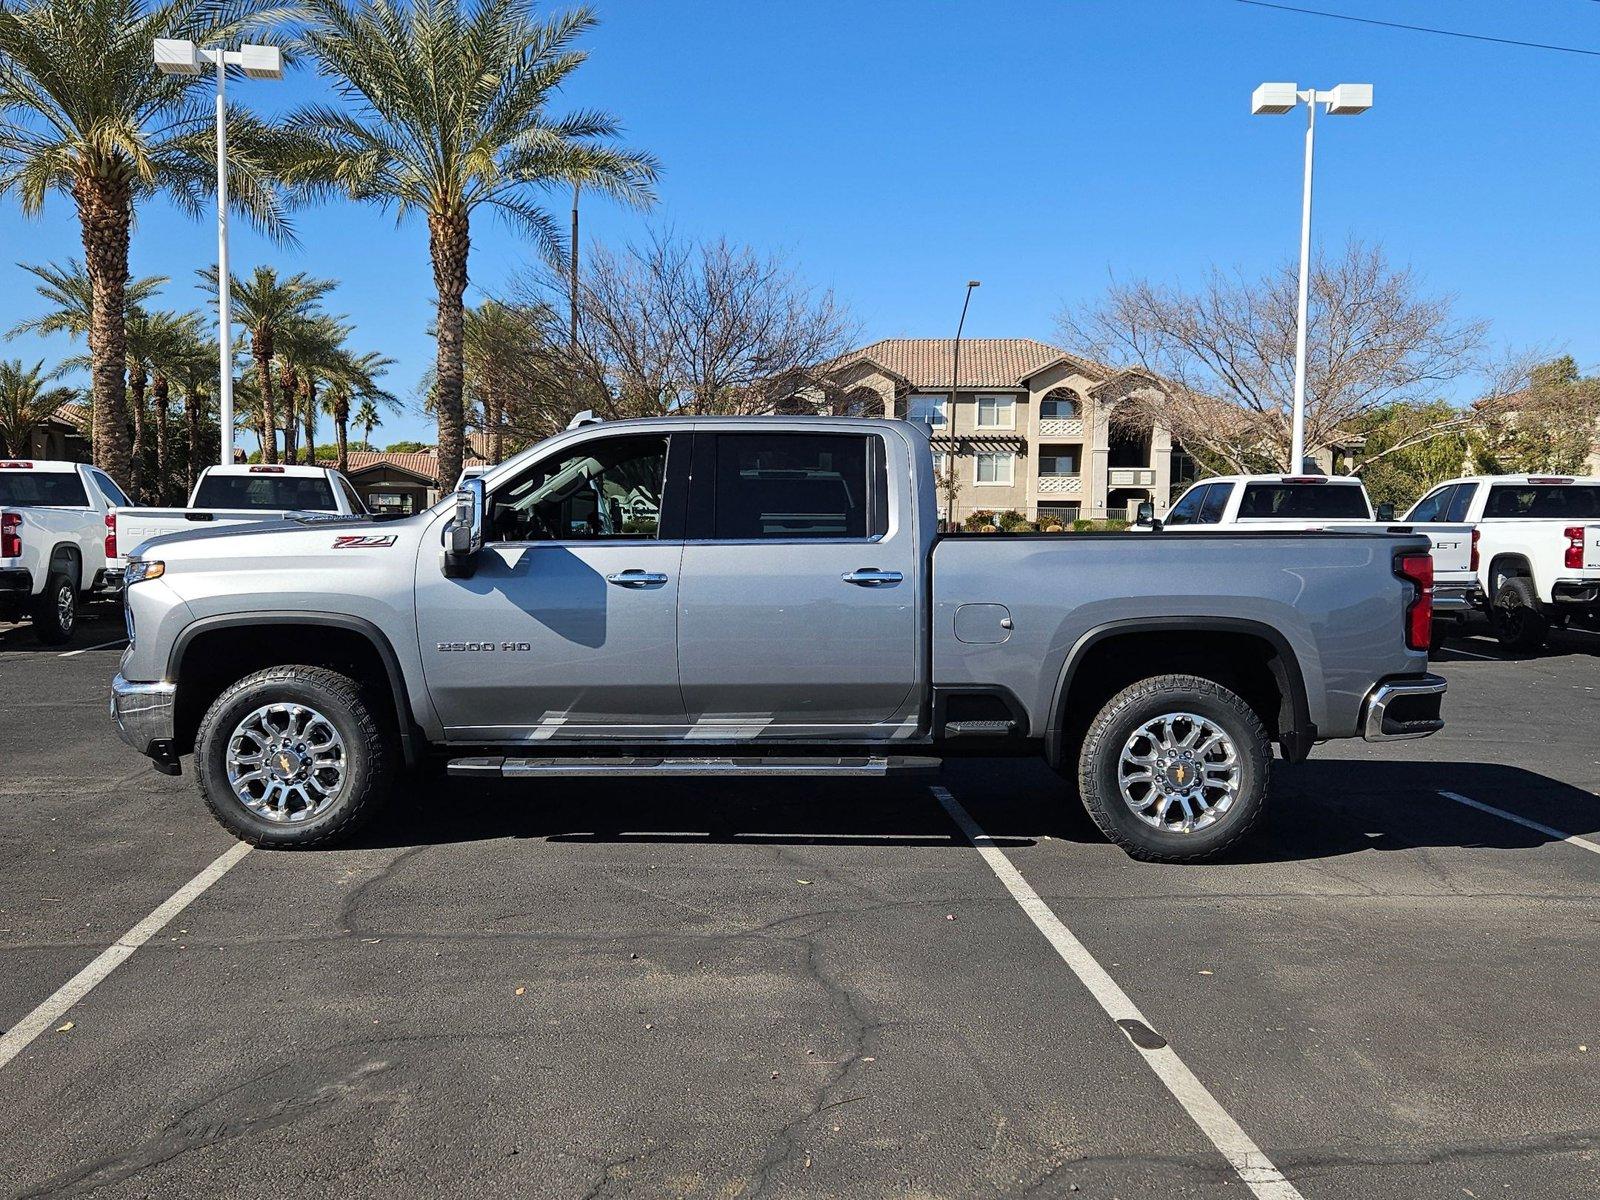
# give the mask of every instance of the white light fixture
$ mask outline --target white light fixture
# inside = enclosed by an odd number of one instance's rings
[[[156,39],[154,43],[154,64],[162,74],[196,77],[206,64],[216,68],[216,134],[219,313],[220,412],[220,463],[231,466],[233,460],[234,420],[231,321],[231,281],[228,252],[227,199],[227,136],[225,95],[227,67],[237,66],[247,78],[258,80],[281,80],[283,72],[281,50],[275,46],[244,43],[238,51],[198,47],[192,40]]]
[[[1304,471],[1305,382],[1307,349],[1307,324],[1315,119],[1317,104],[1323,104],[1329,115],[1358,115],[1373,107],[1373,88],[1371,84],[1341,83],[1331,90],[1301,89],[1291,83],[1262,83],[1252,92],[1251,109],[1253,115],[1283,115],[1300,103],[1306,104],[1308,115],[1305,144],[1296,341],[1296,354],[1289,470],[1292,475]]]

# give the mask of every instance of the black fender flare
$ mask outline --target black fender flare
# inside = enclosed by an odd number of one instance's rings
[[[190,644],[200,635],[222,629],[271,625],[310,625],[341,629],[358,634],[371,644],[383,665],[387,676],[406,766],[415,766],[420,760],[418,727],[412,712],[404,675],[398,657],[386,635],[376,624],[363,618],[347,614],[269,610],[207,617],[192,622],[180,631],[169,652],[165,678],[177,682],[182,662]]]
[[[1505,552],[1494,557],[1490,562],[1486,577],[1489,585],[1486,589],[1487,604],[1492,608],[1495,595],[1498,590],[1495,583],[1497,569],[1503,565],[1514,568],[1513,575],[1507,576],[1521,575],[1532,579],[1534,575],[1531,563],[1525,555],[1515,552]]]
[[[1085,632],[1067,653],[1051,698],[1045,746],[1047,762],[1058,769],[1065,756],[1066,702],[1076,672],[1091,648],[1109,638],[1139,633],[1200,632],[1245,634],[1265,640],[1276,652],[1271,667],[1281,694],[1289,700],[1289,714],[1280,714],[1280,740],[1287,760],[1302,762],[1317,739],[1316,725],[1310,720],[1309,703],[1302,668],[1289,640],[1275,627],[1250,619],[1215,616],[1130,617],[1106,622]]]
[[[60,542],[52,548],[46,567],[47,574],[57,569],[59,565],[70,574],[76,573],[76,591],[83,592],[85,587],[82,550],[73,542]]]

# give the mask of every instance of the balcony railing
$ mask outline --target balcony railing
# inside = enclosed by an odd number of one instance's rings
[[[1076,474],[1042,474],[1037,478],[1036,491],[1039,495],[1049,494],[1074,494],[1080,492],[1082,488],[1081,476]]]
[[[1155,471],[1151,468],[1110,468],[1108,472],[1108,483],[1111,488],[1126,487],[1150,487],[1155,485]]]
[[[1081,437],[1084,432],[1084,421],[1079,418],[1041,418],[1037,426],[1040,438],[1051,437]]]

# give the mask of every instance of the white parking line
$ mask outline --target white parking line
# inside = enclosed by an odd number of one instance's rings
[[[1443,648],[1450,653],[1463,655],[1487,661],[1502,662],[1509,660],[1453,646],[1447,646]]]
[[[1453,792],[1440,790],[1437,794],[1458,803],[1534,830],[1593,853],[1600,854],[1600,844],[1510,812],[1478,801]]]
[[[948,790],[938,785],[930,789],[1008,891],[1114,1023],[1118,1025],[1167,1089],[1259,1200],[1304,1200],[1300,1193],[1281,1173],[1142,1015],[1138,1007],[1027,882],[1014,865]]]
[[[127,640],[120,638],[109,642],[98,645],[61,653],[57,657],[73,657],[90,651],[108,648],[123,644]]]
[[[0,1037],[0,1068],[4,1068],[39,1035],[52,1027],[55,1022],[200,895],[220,879],[253,848],[247,843],[241,842],[232,846],[108,948],[99,954],[92,962]]]

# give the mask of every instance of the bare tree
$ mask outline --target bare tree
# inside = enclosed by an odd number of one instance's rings
[[[1238,472],[1280,467],[1288,459],[1291,437],[1298,276],[1295,264],[1287,264],[1257,279],[1213,269],[1199,290],[1189,291],[1144,280],[1113,284],[1099,304],[1058,314],[1061,337],[1099,358],[1148,376],[1153,386],[1138,390],[1119,406],[1120,418],[1165,423],[1177,441],[1201,458]],[[1308,455],[1347,438],[1360,419],[1391,404],[1436,398],[1440,389],[1472,370],[1486,330],[1484,323],[1457,320],[1450,296],[1427,296],[1412,269],[1392,267],[1380,248],[1352,241],[1337,259],[1316,258],[1310,285],[1306,394],[1306,447]]]
[[[845,350],[857,329],[833,293],[808,286],[782,255],[766,255],[723,239],[697,241],[665,232],[617,251],[597,245],[590,253],[579,277],[577,337],[566,365],[566,386],[612,416],[770,413],[790,391],[794,372],[818,365]],[[551,272],[531,285],[543,296],[568,282]]]

